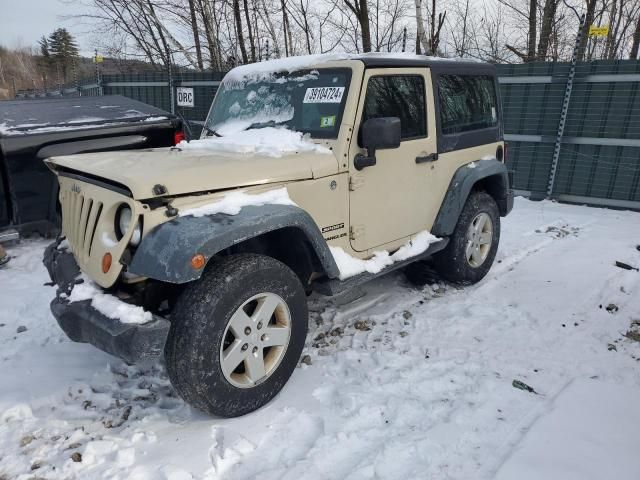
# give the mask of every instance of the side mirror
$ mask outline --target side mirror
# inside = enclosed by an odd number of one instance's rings
[[[366,167],[376,165],[375,151],[379,149],[384,149],[399,148],[401,141],[401,123],[399,118],[395,117],[383,117],[381,118],[373,118],[366,121],[362,126],[362,144],[367,150],[367,155],[358,154],[354,160],[354,165],[357,170],[361,170]]]

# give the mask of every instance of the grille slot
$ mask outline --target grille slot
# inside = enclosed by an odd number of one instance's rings
[[[90,256],[91,248],[103,206],[102,202],[96,201],[93,199],[72,191],[65,191],[62,196],[61,201],[63,220],[62,230],[66,237],[72,251],[76,256],[86,260]]]

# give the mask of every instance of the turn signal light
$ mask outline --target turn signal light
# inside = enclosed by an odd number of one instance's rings
[[[198,270],[203,268],[204,267],[206,262],[205,259],[204,255],[200,254],[195,254],[191,259],[191,265],[194,269]]]
[[[104,274],[108,273],[112,264],[112,256],[109,252],[105,253],[102,259],[102,270]]]

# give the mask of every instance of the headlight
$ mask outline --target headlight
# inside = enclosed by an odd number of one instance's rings
[[[128,230],[131,224],[132,220],[132,210],[128,206],[124,205],[119,209],[117,220],[118,234],[120,240]],[[132,236],[129,243],[133,246],[137,246],[140,242],[141,238],[141,228],[140,221],[138,221],[135,226]]]

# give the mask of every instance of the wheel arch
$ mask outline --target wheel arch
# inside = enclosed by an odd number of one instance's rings
[[[511,211],[513,203],[513,196],[506,167],[503,163],[495,159],[489,160],[480,160],[460,167],[454,174],[438,214],[432,228],[432,233],[437,236],[448,236],[452,234],[467,199],[472,191],[486,191],[496,202],[501,216],[505,216]]]
[[[287,205],[246,206],[236,215],[217,214],[200,217],[186,216],[176,218],[156,227],[146,235],[134,254],[128,267],[130,273],[169,283],[179,284],[197,280],[205,268],[195,269],[190,265],[191,258],[197,254],[203,254],[207,263],[216,256],[237,253],[260,253],[274,257],[289,266],[299,277],[305,286],[308,282],[310,274],[314,271],[318,271],[333,279],[339,275],[339,270],[319,229],[309,214],[299,207]]]

